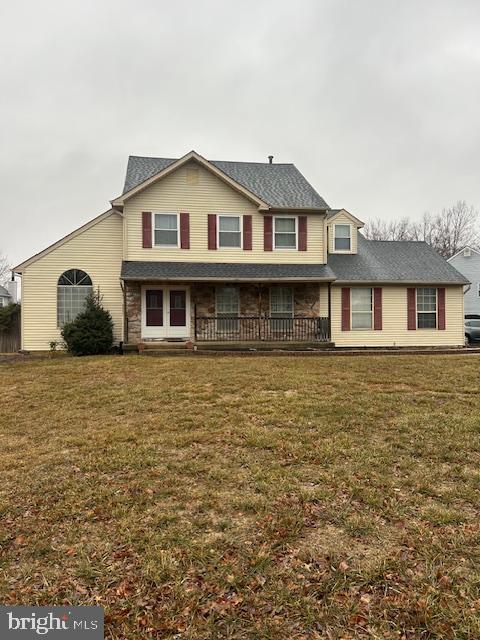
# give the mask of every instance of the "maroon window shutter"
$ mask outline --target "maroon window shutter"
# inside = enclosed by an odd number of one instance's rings
[[[298,233],[299,233],[298,240],[298,251],[307,251],[307,216],[298,216],[298,228],[299,226]]]
[[[180,245],[182,249],[190,249],[190,232],[189,217],[189,213],[180,213]]]
[[[374,296],[374,330],[382,330],[382,288],[374,288],[373,292]]]
[[[341,327],[342,331],[350,331],[350,288],[342,288],[341,297]]]
[[[208,214],[208,250],[215,250],[217,247],[216,239],[217,231],[217,218],[216,214]]]
[[[252,215],[243,215],[243,250],[252,250]]]
[[[438,288],[437,292],[438,304],[438,330],[446,330],[445,305],[445,288]]]
[[[142,244],[143,248],[152,248],[152,216],[151,212],[142,212]]]
[[[416,288],[407,288],[407,330],[416,330]]]
[[[264,251],[272,251],[273,245],[273,233],[272,229],[273,225],[273,221],[272,216],[264,216]]]

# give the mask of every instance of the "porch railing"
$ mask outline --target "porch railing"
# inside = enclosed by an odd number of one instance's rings
[[[330,342],[329,322],[327,317],[284,317],[252,316],[242,317],[225,315],[223,316],[195,316],[194,322],[195,328],[195,340],[200,341],[270,341],[281,342],[285,341],[298,342]]]

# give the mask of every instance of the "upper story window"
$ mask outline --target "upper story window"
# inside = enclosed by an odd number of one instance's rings
[[[418,329],[425,328],[431,328],[435,329],[437,325],[437,288],[417,288],[416,292],[417,296],[417,325]]]
[[[178,216],[175,212],[174,214],[154,214],[154,246],[173,247],[179,247],[178,238],[179,235],[178,230]]]
[[[218,246],[221,248],[240,248],[242,245],[242,241],[241,220],[240,216],[220,215],[218,217]]]
[[[372,288],[351,288],[351,323],[352,329],[372,329]]]
[[[274,217],[274,249],[297,249],[297,217],[285,217]]]
[[[57,323],[59,327],[63,327],[65,323],[72,321],[85,308],[85,299],[92,293],[93,289],[91,278],[86,272],[78,269],[72,269],[63,273],[58,280],[57,291]]]
[[[334,251],[351,251],[351,224],[334,224]]]

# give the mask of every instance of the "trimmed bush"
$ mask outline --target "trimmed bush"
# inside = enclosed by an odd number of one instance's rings
[[[68,352],[75,356],[95,355],[108,353],[112,349],[113,343],[113,322],[110,313],[103,308],[99,292],[90,295],[86,298],[85,309],[72,321],[64,325],[62,332],[62,336],[65,342]]]

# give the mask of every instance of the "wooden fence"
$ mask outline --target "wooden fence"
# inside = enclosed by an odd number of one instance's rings
[[[21,346],[21,323],[20,308],[17,313],[15,313],[11,327],[6,331],[0,331],[0,353],[13,353],[19,350]]]

